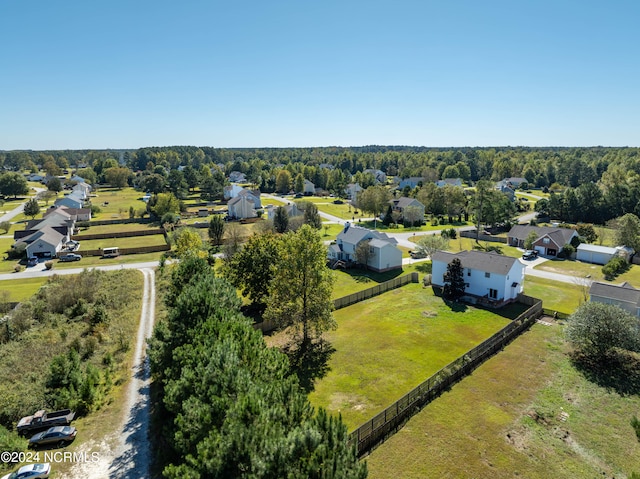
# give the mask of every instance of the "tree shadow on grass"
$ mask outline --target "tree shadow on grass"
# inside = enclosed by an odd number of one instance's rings
[[[569,355],[575,368],[588,380],[602,387],[615,391],[621,395],[640,395],[640,358],[636,355],[624,352],[612,352],[603,358],[598,358],[579,352],[574,352]]]
[[[324,378],[330,370],[328,363],[331,356],[335,351],[332,345],[327,341],[322,338],[316,341],[305,344],[301,344],[298,342],[292,341],[284,347],[283,352],[289,357],[291,371],[298,377],[301,387],[308,393],[314,390],[314,382],[318,379]]]

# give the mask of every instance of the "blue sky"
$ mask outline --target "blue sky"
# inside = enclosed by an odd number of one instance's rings
[[[135,148],[146,146],[189,145],[222,147],[406,145],[429,146],[640,146],[640,68],[637,30],[640,2],[634,1],[403,1],[217,1],[111,0],[107,2],[84,1],[0,0],[0,149]]]

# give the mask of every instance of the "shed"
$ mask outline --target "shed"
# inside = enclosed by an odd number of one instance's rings
[[[616,255],[618,250],[615,248],[583,243],[578,246],[576,259],[583,262],[604,265],[612,258]]]

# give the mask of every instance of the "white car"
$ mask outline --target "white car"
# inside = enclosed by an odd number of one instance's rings
[[[4,476],[0,479],[45,479],[49,478],[51,468],[49,463],[38,463],[22,466],[17,470],[10,474]]]

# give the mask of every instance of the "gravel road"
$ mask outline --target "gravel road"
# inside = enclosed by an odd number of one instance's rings
[[[124,400],[127,402],[123,420],[116,432],[106,437],[99,443],[86,443],[77,452],[97,453],[98,460],[78,463],[74,467],[66,477],[70,479],[148,479],[150,475],[149,470],[151,459],[151,452],[148,438],[150,398],[149,396],[150,376],[149,364],[146,355],[146,339],[150,337],[153,330],[155,314],[155,277],[154,270],[150,268],[141,269],[144,276],[144,291],[140,323],[137,335],[132,372],[132,378],[128,385]]]

